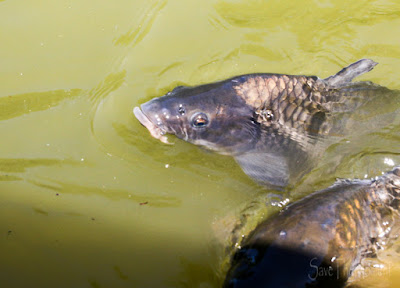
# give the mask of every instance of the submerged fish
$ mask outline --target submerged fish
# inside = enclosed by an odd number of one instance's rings
[[[285,208],[280,212],[261,223],[256,228],[244,241],[241,249],[237,250],[232,259],[231,267],[226,277],[224,287],[291,287],[341,287],[364,257],[371,257],[381,247],[387,247],[390,239],[396,237],[394,228],[398,214],[400,202],[400,166],[375,180],[365,180],[339,181],[329,188],[315,192]]]
[[[247,175],[261,183],[280,189],[296,181],[312,168],[313,164],[322,153],[331,139],[356,130],[354,124],[358,121],[350,120],[352,112],[367,104],[379,95],[387,95],[391,90],[366,82],[351,83],[354,78],[371,70],[377,63],[368,59],[362,59],[343,69],[335,75],[324,79],[313,76],[299,76],[275,74],[252,74],[235,77],[224,81],[193,87],[178,87],[164,96],[150,101],[134,108],[134,113],[137,118],[150,132],[153,137],[167,143],[166,133],[173,134],[184,140],[224,154],[233,156]]]

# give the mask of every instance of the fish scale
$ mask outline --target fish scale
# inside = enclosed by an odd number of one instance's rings
[[[313,116],[319,112],[326,112],[322,105],[328,101],[327,98],[333,98],[332,95],[335,95],[335,100],[344,99],[345,96],[338,96],[339,92],[333,88],[331,89],[319,79],[314,76],[309,77],[305,76],[271,75],[249,76],[247,81],[233,86],[238,96],[244,98],[246,103],[252,107],[260,114],[264,110],[272,110],[277,120],[271,123],[258,117],[259,122],[263,125],[269,126],[274,125],[287,126],[305,131],[309,131],[311,121]],[[318,133],[319,131],[312,130],[313,133]],[[328,134],[328,131],[323,132]]]

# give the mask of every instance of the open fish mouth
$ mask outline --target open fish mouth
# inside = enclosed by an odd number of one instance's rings
[[[167,144],[171,144],[165,135],[167,133],[163,129],[152,122],[142,111],[139,107],[134,107],[133,112],[135,116],[143,126],[147,128],[152,136],[157,139],[158,139],[162,142]]]

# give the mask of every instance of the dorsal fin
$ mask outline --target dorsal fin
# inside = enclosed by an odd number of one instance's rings
[[[378,63],[370,59],[363,59],[351,64],[340,71],[334,75],[322,80],[327,84],[332,87],[340,87],[344,85],[349,84],[354,78],[359,76],[373,69]]]

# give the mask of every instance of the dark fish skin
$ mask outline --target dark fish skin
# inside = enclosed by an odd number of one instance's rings
[[[343,69],[337,74],[326,79],[321,79],[315,76],[299,76],[275,74],[252,74],[235,77],[224,81],[193,87],[178,87],[164,96],[150,101],[134,109],[135,115],[154,137],[166,142],[165,133],[173,134],[184,140],[224,154],[233,156],[242,168],[245,173],[260,183],[274,188],[281,189],[295,182],[311,169],[330,141],[356,130],[349,119],[351,113],[382,95],[389,95],[391,90],[366,82],[352,83],[353,78],[371,70],[377,63],[368,59],[363,59]]]
[[[237,250],[232,259],[232,263],[225,280],[224,287],[329,287],[342,287],[362,258],[373,255],[379,247],[386,247],[395,233],[393,229],[398,216],[400,195],[400,166],[395,169],[374,180],[365,180],[339,181],[329,188],[315,192],[287,207],[282,211],[262,222],[244,241],[241,249]]]

